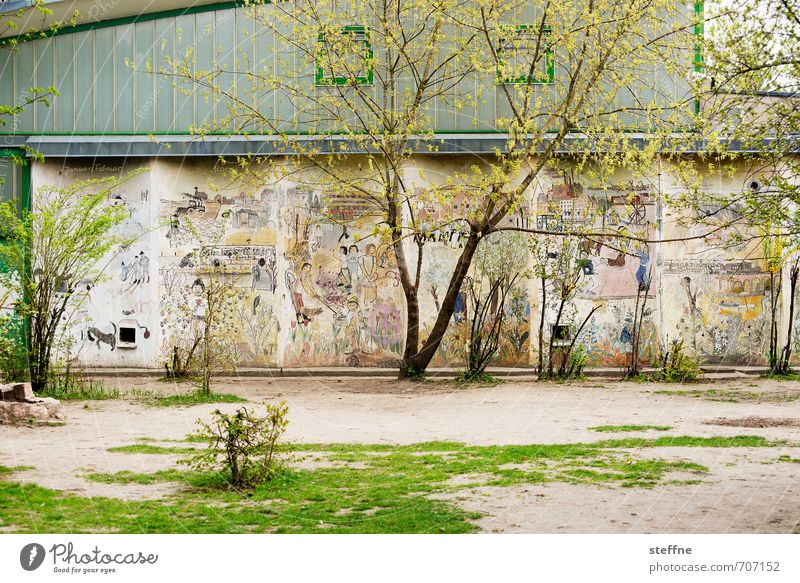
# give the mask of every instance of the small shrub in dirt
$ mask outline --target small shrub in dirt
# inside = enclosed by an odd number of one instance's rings
[[[181,461],[198,472],[220,471],[225,474],[231,486],[238,488],[248,488],[271,480],[281,469],[286,462],[286,444],[280,441],[288,424],[288,407],[284,401],[278,404],[265,403],[265,415],[261,416],[257,415],[255,410],[241,407],[231,414],[226,414],[217,409],[212,412],[212,420],[208,423],[198,419],[197,424],[201,428],[190,437],[207,442],[209,446],[197,450]]]
[[[558,374],[558,378],[567,379],[579,379],[583,377],[583,371],[588,361],[588,354],[585,345],[581,343],[577,345],[574,349],[570,350],[568,356],[563,364],[559,369]]]
[[[673,340],[670,344],[668,349],[660,354],[657,360],[660,369],[650,374],[641,374],[632,378],[632,380],[643,381],[668,382],[681,383],[688,383],[696,381],[702,373],[699,363],[697,360],[685,354],[682,340]]]

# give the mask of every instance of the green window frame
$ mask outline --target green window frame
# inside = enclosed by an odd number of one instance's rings
[[[498,66],[496,72],[498,84],[530,84],[545,85],[554,83],[555,73],[555,60],[553,46],[551,40],[552,31],[550,27],[542,27],[541,30],[544,34],[546,44],[544,56],[544,64],[545,70],[544,75],[519,75],[515,76],[504,75],[502,68],[504,64],[502,55],[504,51],[515,50],[521,50],[513,45],[509,46],[509,43],[515,42],[526,34],[536,34],[540,29],[539,25],[521,24],[514,26],[509,26],[504,28],[499,39],[497,52],[498,60]]]
[[[695,43],[694,52],[694,69],[696,73],[702,73],[705,66],[703,50],[704,26],[704,4],[703,0],[696,0],[694,6],[695,25],[694,26]]]
[[[374,82],[373,59],[374,54],[369,35],[369,30],[363,26],[346,26],[341,29],[341,34],[346,34],[353,35],[354,42],[362,42],[365,49],[365,57],[364,61],[365,65],[364,75],[355,77],[331,75],[326,76],[323,65],[318,56],[316,62],[316,85],[372,85]],[[324,50],[326,39],[324,33],[319,33],[317,41],[318,43],[318,51]]]

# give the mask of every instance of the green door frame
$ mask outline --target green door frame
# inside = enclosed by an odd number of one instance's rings
[[[27,157],[24,149],[20,148],[7,148],[0,148],[0,158],[9,158],[16,159],[21,169],[21,183],[19,203],[19,207],[20,211],[25,210],[30,210],[31,198],[31,176],[30,161]]]
[[[31,161],[26,155],[25,149],[19,148],[9,148],[0,148],[0,159],[10,158],[15,159],[15,163],[20,169],[20,177],[19,192],[14,194],[18,196],[17,206],[19,214],[25,211],[30,212],[31,208]],[[26,348],[25,353],[29,355],[30,345],[30,318],[26,316],[22,322],[22,332]],[[29,278],[31,270],[30,254],[26,252],[25,261],[25,268]],[[27,294],[23,301],[27,303]],[[0,244],[4,244],[1,239]],[[0,269],[4,269],[1,264]]]

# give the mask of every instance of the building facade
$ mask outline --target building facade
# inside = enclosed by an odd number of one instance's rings
[[[195,338],[204,313],[202,260],[214,259],[236,280],[236,294],[227,307],[237,365],[255,367],[396,366],[402,355],[405,332],[405,303],[392,250],[356,199],[304,181],[230,182],[221,159],[244,155],[282,155],[275,135],[207,135],[199,140],[190,129],[224,117],[223,106],[183,87],[169,75],[152,75],[153,68],[192,52],[199,69],[226,66],[242,84],[249,82],[241,63],[281,66],[279,39],[262,32],[237,2],[195,3],[189,8],[178,1],[173,9],[141,15],[123,13],[131,7],[111,7],[55,34],[31,37],[0,56],[0,103],[12,103],[28,86],[59,88],[50,106],[36,102],[0,130],[0,169],[6,176],[2,194],[28,206],[38,187],[142,171],[109,194],[109,203],[124,205],[128,214],[117,234],[132,243],[118,246],[108,262],[107,278],[88,289],[67,326],[76,341],[74,352],[84,366],[161,367],[173,350]],[[770,274],[756,245],[721,250],[713,241],[690,240],[663,244],[602,240],[580,246],[581,284],[566,323],[573,326],[597,308],[580,337],[592,366],[623,366],[631,349],[635,306],[648,280],[642,347],[645,358],[655,357],[665,342],[677,338],[706,364],[763,365],[768,343]],[[503,220],[508,225],[556,231],[583,216],[608,229],[621,228],[649,241],[699,235],[701,229],[681,221],[663,202],[682,188],[666,160],[650,175],[620,173],[601,183],[588,174],[565,162],[541,173],[522,206]],[[430,121],[436,153],[421,142],[411,173],[442,178],[460,171],[475,154],[490,156],[505,144],[496,122],[507,115],[492,78],[473,81],[492,88],[464,109],[455,110],[443,99],[431,106]],[[523,276],[508,297],[507,321],[496,364],[528,367],[535,362],[541,304],[537,279]],[[422,336],[431,327],[466,233],[458,223],[423,231],[426,251],[420,292]],[[460,365],[471,312],[466,292],[459,297],[450,329],[435,358],[434,365]],[[678,100],[689,88],[654,65],[652,74],[659,91],[648,96],[648,103]],[[749,187],[752,178],[744,167],[739,173],[711,176],[703,187],[721,192]],[[292,100],[278,96],[268,105],[271,118],[291,117]],[[7,156],[24,152],[29,147],[43,154],[45,161],[13,166]],[[436,226],[446,209],[420,204],[419,219]],[[517,245],[522,273],[534,261],[524,245]],[[687,69],[696,65],[693,47],[687,47]],[[555,306],[545,306],[548,325],[553,324]],[[484,243],[505,248],[509,240],[497,238]],[[308,71],[310,82],[319,82],[319,71]]]

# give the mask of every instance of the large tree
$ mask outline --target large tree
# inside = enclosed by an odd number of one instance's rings
[[[619,168],[637,165],[656,154],[672,131],[690,125],[688,106],[694,98],[689,81],[697,25],[693,3],[662,0],[538,2],[486,0],[368,0],[357,2],[295,0],[275,3],[251,2],[248,11],[258,31],[269,31],[281,48],[278,65],[237,60],[238,68],[199,69],[192,49],[160,70],[229,108],[226,117],[193,129],[201,135],[211,131],[275,135],[289,159],[272,164],[263,159],[241,160],[237,173],[260,172],[265,166],[297,180],[306,175],[335,191],[351,193],[367,204],[393,249],[406,302],[407,319],[401,377],[424,372],[442,342],[481,238],[500,227],[502,219],[517,211],[542,171],[566,154],[601,179]],[[447,177],[421,179],[413,157],[439,149],[434,134],[435,109],[465,116],[491,92],[498,113],[495,122],[501,144],[491,156],[475,156]],[[438,312],[426,339],[420,336],[420,304],[426,232],[457,220],[467,234],[445,291],[438,299]],[[418,208],[431,205],[445,210],[436,224],[420,220]],[[264,103],[291,101],[293,113],[284,119]],[[312,139],[297,139],[298,130],[311,130]],[[525,229],[532,233],[548,233],[546,229]]]
[[[731,0],[711,5],[705,51],[707,56],[701,130],[709,145],[705,154],[684,162],[680,173],[688,187],[685,195],[673,202],[690,211],[686,216],[717,231],[719,245],[739,254],[747,253],[749,259],[763,262],[775,283],[770,290],[770,316],[768,360],[772,372],[788,372],[793,340],[795,290],[798,277],[798,253],[800,249],[800,156],[800,11],[798,0]],[[785,340],[778,340],[778,320],[782,270],[788,278],[788,314]],[[716,190],[702,189],[702,180],[711,174],[735,179],[732,187]]]
[[[108,262],[102,262],[117,245],[132,242],[116,236],[113,229],[128,215],[125,207],[111,203],[111,192],[135,173],[126,176],[77,182],[65,187],[43,186],[36,190],[31,210],[19,210],[15,201],[0,202],[0,266],[0,289],[9,290],[17,300],[16,313],[29,322],[25,343],[16,350],[26,362],[33,391],[43,391],[52,380],[51,372],[53,359],[63,347],[62,340],[75,307],[86,298],[87,293],[102,277]]]

